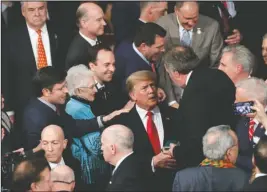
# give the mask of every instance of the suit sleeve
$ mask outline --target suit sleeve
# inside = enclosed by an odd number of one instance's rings
[[[220,28],[220,27],[217,21],[214,21],[212,27],[213,30],[214,28],[214,32],[211,45],[210,54],[210,67],[213,68],[217,68],[219,64],[219,59],[220,59],[223,46],[223,39],[221,35]]]

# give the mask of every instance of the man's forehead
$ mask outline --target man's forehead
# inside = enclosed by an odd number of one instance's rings
[[[27,8],[36,8],[44,6],[46,3],[44,2],[24,2],[24,6]]]

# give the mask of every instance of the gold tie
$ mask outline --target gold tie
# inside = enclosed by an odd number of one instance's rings
[[[38,39],[37,48],[38,56],[37,63],[38,69],[40,69],[47,66],[47,60],[44,47],[42,40],[41,31],[42,33],[41,29],[40,29],[36,31],[38,34]]]

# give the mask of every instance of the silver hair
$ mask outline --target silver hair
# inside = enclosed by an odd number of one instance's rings
[[[250,77],[252,78],[245,79],[240,81],[236,83],[236,88],[239,88],[243,90],[240,94],[244,94],[242,96],[251,100],[257,99],[262,105],[267,105],[267,84],[261,79],[256,78],[254,77]]]
[[[263,40],[267,39],[267,33],[265,33],[264,37],[263,35]]]
[[[60,181],[69,182],[67,183],[73,182],[75,181],[75,177],[74,172],[69,166],[65,165],[58,165],[55,169],[51,170],[51,181]],[[60,172],[59,170],[60,168]],[[64,168],[64,172],[63,170]]]
[[[239,64],[241,64],[243,67],[243,71],[247,72],[250,74],[251,74],[255,66],[255,58],[253,54],[249,49],[242,45],[228,45],[230,46],[226,46],[222,51],[222,53],[229,52],[231,52],[233,55],[232,60],[233,60]]]
[[[89,78],[90,78],[94,77],[94,73],[84,65],[82,64],[78,64],[80,65],[74,66],[72,67],[68,70],[66,79],[68,91],[70,96],[75,95],[75,91],[77,88],[86,87],[88,86],[88,82]]]
[[[132,131],[128,127],[121,125],[114,125],[106,129],[108,132],[108,137],[109,139],[112,143],[117,145],[117,147],[121,152],[131,150],[133,149],[134,139],[134,135]]]
[[[220,126],[216,126],[209,128],[203,138],[203,152],[205,156],[206,157],[212,160],[220,160],[224,159],[224,157],[228,149],[232,147],[234,144],[234,139],[230,134],[230,127],[227,125],[218,125]]]

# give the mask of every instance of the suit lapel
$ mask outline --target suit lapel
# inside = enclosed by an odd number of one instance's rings
[[[57,34],[54,33],[51,29],[51,28],[50,24],[47,24],[47,28],[49,37],[50,45],[50,52],[52,60],[52,65],[55,65],[56,63],[55,59],[56,55],[56,52],[58,44]]]
[[[179,30],[179,26],[176,15],[175,14],[174,12],[171,16],[171,18],[173,23],[173,27],[170,27],[169,30],[170,35],[172,43],[175,44],[180,44],[180,37]]]
[[[204,29],[201,28],[199,22],[198,22],[196,26],[193,28],[192,41],[192,46],[193,50],[197,50],[200,44],[200,42],[202,42],[204,35],[205,32]]]

